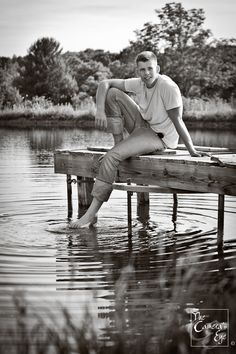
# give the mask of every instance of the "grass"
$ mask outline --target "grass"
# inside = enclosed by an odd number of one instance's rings
[[[184,110],[184,115],[185,121],[197,122],[201,121],[206,122],[216,122],[220,121],[227,122],[236,122],[236,110],[233,102],[227,102],[220,98],[205,99],[199,98],[183,98]]]
[[[59,105],[54,105],[49,101],[44,98],[36,97],[31,101],[27,100],[10,108],[6,108],[0,111],[0,124],[3,126],[14,126],[18,127],[37,126],[54,126],[58,127],[69,126],[86,127],[90,128],[94,127],[95,104],[91,100],[86,102],[75,108],[71,104]],[[236,111],[234,103],[227,102],[222,99],[218,98],[205,99],[201,98],[183,98],[184,108],[184,120],[188,123],[193,125],[200,126],[206,123],[223,126],[236,124]]]
[[[80,105],[80,108],[74,108],[71,104],[57,105],[52,104],[48,99],[36,97],[33,101],[26,100],[19,104],[15,105],[11,108],[6,108],[0,111],[0,121],[1,125],[10,126],[56,126],[76,126],[89,127],[93,126],[94,117],[95,111],[95,105],[91,103],[91,102],[85,105]]]
[[[190,332],[193,324],[190,320],[189,312],[193,309],[203,308],[222,309],[228,308],[230,312],[230,329],[235,328],[236,320],[235,290],[236,286],[235,277],[226,275],[219,272],[209,272],[203,267],[182,267],[180,263],[174,266],[175,261],[160,273],[157,279],[153,279],[152,286],[154,297],[152,302],[146,304],[141,312],[139,302],[141,293],[144,300],[148,299],[147,293],[150,289],[145,281],[136,283],[136,290],[134,286],[136,278],[135,269],[131,264],[124,268],[115,286],[114,310],[109,313],[111,325],[103,330],[104,336],[99,338],[92,315],[87,311],[81,323],[77,323],[66,309],[62,308],[60,317],[63,323],[58,324],[56,319],[48,315],[47,319],[42,319],[36,313],[33,319],[30,310],[30,306],[22,296],[14,296],[14,303],[16,311],[14,328],[5,328],[5,335],[1,337],[0,350],[2,354],[44,354],[48,353],[63,354],[155,354],[187,354],[191,353],[200,354],[205,354],[207,350],[203,343],[210,345],[213,337],[206,332],[202,338],[202,347],[191,349],[190,344]],[[227,354],[226,348],[217,347],[210,353]],[[137,294],[137,308],[135,312],[133,306],[135,299],[135,294]],[[190,299],[196,299],[196,296],[200,300],[196,303],[188,304]],[[129,305],[130,289],[132,294],[132,300],[129,308]]]

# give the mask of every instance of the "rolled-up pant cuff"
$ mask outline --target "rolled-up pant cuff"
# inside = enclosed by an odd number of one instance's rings
[[[123,133],[124,127],[124,123],[122,117],[116,116],[107,116],[107,130],[106,128],[107,133],[111,133],[115,135],[118,135]]]
[[[112,191],[112,184],[96,179],[91,194],[93,197],[102,202],[104,202],[108,201]]]

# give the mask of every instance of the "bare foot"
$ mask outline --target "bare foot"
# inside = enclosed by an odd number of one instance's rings
[[[69,224],[69,228],[71,229],[84,228],[88,228],[93,225],[96,224],[97,220],[97,216],[95,216],[89,217],[91,216],[84,214],[78,221],[72,222]]]

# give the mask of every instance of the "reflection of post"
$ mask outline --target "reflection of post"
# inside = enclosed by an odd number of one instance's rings
[[[68,213],[68,218],[71,218],[72,216],[73,211],[72,204],[72,188],[71,175],[67,174],[67,197]]]
[[[92,200],[91,192],[92,192],[94,182],[93,178],[83,177],[77,176],[77,180],[78,196],[78,213],[80,217],[80,209],[86,209],[82,207],[87,207],[91,204]]]
[[[218,253],[219,263],[218,261],[219,266],[219,270],[222,274],[223,273],[225,272],[225,268],[228,267],[229,267],[229,266],[225,260],[224,256],[224,252],[223,247],[218,247]]]
[[[225,197],[223,194],[219,194],[218,199],[218,227],[217,240],[217,244],[218,248],[222,248],[223,247],[223,243],[224,225],[224,205]]]

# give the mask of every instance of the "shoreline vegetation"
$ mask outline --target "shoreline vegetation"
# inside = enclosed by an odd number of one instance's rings
[[[180,2],[171,2],[158,9],[154,10],[157,16],[156,22],[146,22],[143,27],[134,31],[135,39],[129,41],[128,46],[117,52],[88,48],[81,51],[76,50],[63,52],[61,45],[55,38],[49,37],[38,38],[27,50],[27,54],[23,56],[0,57],[0,126],[19,128],[33,127],[58,128],[94,128],[95,99],[98,86],[101,81],[114,78],[121,79],[127,79],[135,76],[135,59],[138,53],[149,50],[156,54],[162,74],[169,76],[179,87],[184,99],[184,119],[188,127],[199,128],[235,129],[236,104],[235,87],[236,77],[235,72],[236,38],[227,38],[215,39],[210,29],[204,27],[205,15],[204,9],[185,9]]]
[[[60,304],[56,314],[52,309],[40,306],[40,310],[31,304],[26,291],[16,292],[12,297],[14,313],[2,331],[0,338],[0,349],[2,354],[14,353],[15,354],[29,353],[80,354],[84,353],[103,354],[146,354],[189,353],[204,354],[210,346],[214,353],[223,354],[228,353],[225,349],[227,342],[232,344],[235,338],[230,328],[235,328],[236,318],[235,313],[235,278],[230,260],[220,259],[210,258],[209,263],[214,259],[219,271],[212,271],[205,263],[200,268],[196,266],[199,260],[195,257],[195,266],[188,263],[190,258],[187,253],[183,259],[176,260],[174,255],[170,256],[170,265],[162,267],[158,276],[152,280],[152,301],[146,305],[147,294],[151,291],[148,279],[138,282],[136,273],[132,261],[126,267],[122,268],[119,277],[114,285],[114,293],[109,310],[106,314],[107,322],[100,330],[96,324],[96,313],[91,312],[89,305],[84,308],[84,315],[80,320],[76,318],[75,313]],[[190,314],[197,313],[202,313],[203,309],[212,309],[206,319],[201,319],[202,325]],[[219,309],[228,309],[230,314],[229,323],[225,322]],[[193,331],[198,323],[200,331]],[[93,303],[97,304],[95,297]]]
[[[95,104],[92,100],[88,103],[79,107],[74,107],[70,104],[62,105],[56,105],[46,99],[42,101],[42,98],[38,101],[36,99],[32,101],[25,101],[10,108],[6,108],[0,111],[0,127],[25,128],[37,127],[48,128],[94,128]],[[183,97],[184,110],[183,115],[183,119],[188,127],[192,127],[199,128],[203,127],[208,128],[219,128],[224,129],[232,128],[236,130],[236,110],[234,102],[227,102],[222,99],[218,98],[205,99],[201,98],[187,98]]]
[[[181,3],[170,2],[165,4],[162,8],[154,10],[157,16],[156,22],[146,22],[141,29],[135,29],[135,39],[119,52],[112,52],[101,49],[88,48],[82,51],[69,51],[63,52],[60,42],[50,37],[41,37],[31,44],[25,56],[0,57],[0,126],[16,128],[32,128],[37,127],[54,128],[84,128],[91,129],[95,128],[94,120],[96,92],[100,82],[111,78],[124,79],[135,77],[135,59],[138,53],[149,50],[156,54],[162,73],[170,77],[179,87],[184,99],[184,113],[183,117],[187,127],[214,129],[236,129],[235,76],[236,38],[215,39],[210,29],[204,28],[205,14],[204,9],[185,9]]]

